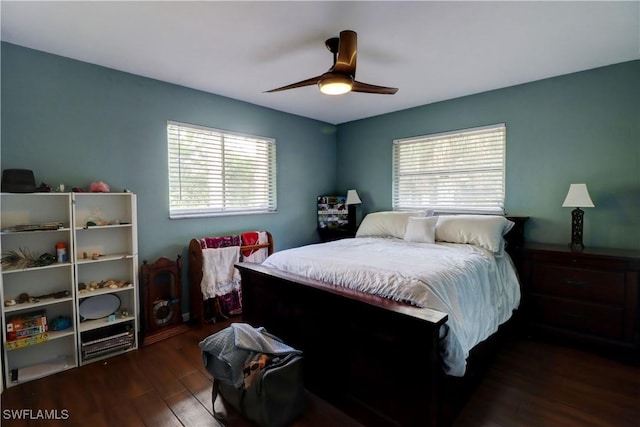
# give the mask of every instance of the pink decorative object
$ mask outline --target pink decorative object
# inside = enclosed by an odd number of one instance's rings
[[[105,183],[101,181],[99,182],[92,182],[89,187],[89,192],[109,192],[110,190],[109,186]]]

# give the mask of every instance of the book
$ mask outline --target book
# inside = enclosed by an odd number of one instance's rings
[[[10,341],[6,341],[6,348],[9,350],[13,350],[40,343],[48,341],[48,333],[44,332],[45,333],[41,333]]]
[[[48,326],[45,310],[38,310],[14,315],[7,319],[6,332],[7,341],[11,341],[43,333],[48,331]]]

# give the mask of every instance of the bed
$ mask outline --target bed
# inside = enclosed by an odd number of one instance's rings
[[[501,334],[495,333],[507,325],[520,301],[520,291],[516,273],[520,260],[525,218],[467,215],[422,217],[420,212],[381,212],[365,216],[355,238],[306,246],[274,253],[261,265],[237,264],[242,280],[243,320],[265,328],[305,352],[305,383],[308,388],[369,426],[449,426],[490,359]],[[422,270],[422,259],[435,270]],[[470,303],[482,299],[484,306]],[[478,322],[479,330],[468,328]],[[494,305],[500,308],[494,312],[490,309]]]

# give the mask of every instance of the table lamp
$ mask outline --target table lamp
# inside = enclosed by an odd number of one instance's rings
[[[356,230],[356,205],[362,203],[360,199],[356,190],[352,189],[348,190],[345,204],[347,205],[348,209],[348,226],[350,230]]]
[[[572,212],[572,221],[571,242],[569,245],[573,250],[582,249],[584,248],[583,241],[583,221],[584,211],[579,208],[594,207],[593,203],[588,192],[587,185],[583,183],[578,184],[570,184],[570,188],[564,201],[561,207],[571,207],[575,208]]]

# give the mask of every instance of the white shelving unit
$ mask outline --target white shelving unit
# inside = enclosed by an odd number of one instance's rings
[[[2,267],[0,277],[0,297],[3,303],[8,300],[19,301],[22,293],[37,299],[12,305],[3,304],[1,308],[2,315],[3,373],[7,387],[133,350],[138,347],[139,312],[138,303],[138,261],[136,196],[131,193],[1,193],[0,250],[3,256],[12,251],[24,251],[39,256],[46,253],[56,255],[56,243],[65,242],[67,249],[68,262],[26,268],[11,266]],[[8,343],[7,322],[13,317],[40,310],[45,311],[50,330],[45,341],[15,349]],[[111,294],[119,300],[119,305],[114,314],[99,318],[85,318],[83,304],[92,298]],[[71,327],[58,331],[51,330],[52,321],[60,316],[70,319]],[[88,355],[86,342],[106,342],[110,339],[119,340],[119,344],[97,350],[95,344]],[[18,231],[18,226],[59,223],[56,229]],[[101,284],[110,280],[124,285],[114,288],[103,287],[90,291],[85,288],[93,282]],[[96,312],[90,311],[87,317],[92,317]]]
[[[138,309],[138,261],[136,197],[133,193],[75,193],[73,197],[74,209],[75,275],[78,307],[77,312],[79,360],[80,364],[90,363],[137,348],[139,322]],[[88,304],[89,299],[100,299],[108,295],[116,296],[119,301],[119,308],[112,316],[95,318],[83,312],[83,304]],[[110,280],[115,284],[113,288],[101,286]],[[88,290],[92,283],[102,287],[94,290]]]
[[[68,262],[25,268],[8,266],[2,268],[0,294],[2,301],[2,317],[3,371],[6,377],[6,386],[11,387],[20,383],[78,366],[77,330],[75,324],[76,306],[73,262]],[[72,208],[70,193],[35,193],[25,194],[1,193],[0,198],[0,248],[3,255],[13,251],[25,251],[37,257],[45,253],[56,255],[56,242],[65,242],[70,260],[73,253]],[[46,341],[15,349],[11,348],[7,340],[7,320],[38,310],[45,310],[49,330]],[[16,231],[20,225],[59,223],[59,228],[46,230]],[[61,315],[70,320],[70,327],[59,331],[52,330],[51,322]],[[24,294],[37,299],[30,302],[17,303]],[[5,305],[4,301],[15,300],[16,305]]]

